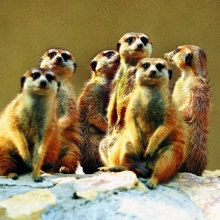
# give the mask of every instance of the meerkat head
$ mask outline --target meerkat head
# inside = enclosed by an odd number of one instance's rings
[[[131,32],[124,35],[123,36],[119,41],[117,44],[117,49],[119,53],[122,60],[124,59],[128,62],[133,59],[140,59],[146,57],[150,57],[152,52],[152,43],[148,36],[142,33],[135,33]]]
[[[206,55],[204,51],[200,48],[198,46],[190,45],[183,45],[185,46],[180,46],[175,49],[175,50],[168,53],[164,54],[164,58],[169,62],[175,65],[182,70],[191,69],[193,73],[197,75],[199,74],[202,76],[206,76],[207,73],[206,68]]]
[[[60,83],[56,74],[49,69],[43,68],[33,68],[29,70],[21,77],[21,91],[23,92],[27,92],[28,94],[32,94],[41,95],[45,96],[49,94],[54,94],[55,96],[60,86]]]
[[[140,86],[155,85],[160,85],[158,86],[164,85],[168,85],[169,79],[171,79],[172,75],[172,70],[168,67],[168,63],[164,60],[159,58],[144,58],[138,62],[136,70],[136,84]]]
[[[92,70],[94,75],[102,76],[103,77],[109,79],[113,79],[118,68],[120,63],[120,59],[119,54],[117,51],[113,50],[106,50],[101,52],[91,61],[90,66],[91,70]]]
[[[40,61],[40,67],[43,68],[49,68],[58,75],[59,79],[63,81],[64,80],[70,81],[72,80],[72,76],[76,69],[76,64],[75,60],[73,56],[69,51],[60,49],[48,49],[41,58]]]

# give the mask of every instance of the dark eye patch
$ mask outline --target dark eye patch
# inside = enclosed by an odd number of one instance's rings
[[[108,58],[113,57],[111,56],[115,53],[111,52],[108,52],[103,55],[106,56]]]
[[[35,72],[31,74],[31,76],[33,79],[34,80],[38,79],[41,75],[40,72]]]
[[[159,63],[155,65],[157,66],[155,67],[159,70],[157,71],[161,71],[164,67],[164,65],[160,63]]]
[[[178,53],[180,50],[178,47],[175,51],[174,49],[174,54]]]
[[[52,53],[51,51],[48,55],[51,59],[55,56],[56,56],[57,53],[54,51]]]
[[[145,47],[148,42],[148,39],[145,37],[141,37],[141,40],[143,43]]]
[[[134,37],[130,37],[126,39],[126,43],[127,41],[130,45],[134,40]]]
[[[143,64],[142,65],[142,66],[145,70],[149,68],[150,67],[150,63],[145,63]]]
[[[71,56],[70,55],[66,53],[62,53],[61,55],[63,58],[65,62],[71,58]]]
[[[54,76],[50,74],[46,74],[46,78],[48,81],[49,82],[50,82],[56,78]]]

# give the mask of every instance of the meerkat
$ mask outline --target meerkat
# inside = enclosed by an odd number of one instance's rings
[[[184,160],[185,152],[185,142],[184,123],[172,101],[170,92],[168,86],[172,71],[170,70],[166,61],[159,58],[144,58],[138,62],[136,70],[136,79],[134,91],[131,94],[121,101],[121,105],[126,105],[127,107],[125,118],[125,126],[121,133],[118,134],[117,140],[113,140],[113,146],[109,147],[107,155],[108,159],[109,165],[111,171],[120,171],[126,169],[130,170],[137,168],[142,172],[144,176],[148,174],[150,169],[151,173],[150,179],[146,183],[148,187],[154,189],[158,184],[168,180],[177,173]]]
[[[79,112],[82,135],[84,138],[80,146],[81,153],[82,155],[81,164],[85,173],[94,173],[101,164],[99,153],[99,145],[104,136],[108,130],[108,124],[106,116],[106,110],[109,100],[110,91],[111,87],[111,83],[119,66],[120,60],[118,52],[113,50],[106,50],[101,52],[91,61],[90,65],[92,73],[92,77],[86,84],[81,95],[78,100]]]
[[[27,71],[21,78],[21,93],[5,108],[0,117],[0,175],[6,175],[10,178],[17,179],[19,174],[20,174],[32,171],[32,177],[35,182],[42,182],[43,178],[40,173],[43,162],[47,163],[47,161],[56,163],[58,157],[58,153],[60,148],[59,131],[57,124],[56,101],[56,95],[60,84],[56,75],[50,69],[34,68]]]
[[[57,95],[57,99],[58,123],[61,134],[62,151],[60,153],[60,165],[59,172],[66,173],[74,173],[78,165],[78,161],[80,160],[80,156],[79,145],[82,139],[80,135],[79,126],[79,114],[74,92],[73,87],[71,83],[72,77],[75,72],[76,67],[76,63],[74,57],[69,51],[60,49],[51,49],[46,51],[40,60],[40,67],[45,68],[49,68],[56,73],[61,84],[60,90],[59,90]]]
[[[117,50],[120,56],[120,66],[114,79],[112,85],[112,90],[109,105],[107,110],[107,114],[109,129],[110,134],[112,130],[117,127],[118,131],[122,129],[124,125],[124,118],[126,107],[119,106],[120,101],[125,97],[133,90],[134,86],[134,81],[135,75],[134,71],[135,67],[139,60],[145,57],[150,57],[152,52],[152,43],[148,36],[142,33],[135,33],[131,32],[124,35],[122,37],[117,44]]]
[[[182,116],[187,125],[188,132],[187,155],[184,163],[182,167],[181,166],[181,171],[188,172],[201,176],[207,164],[207,156],[208,152],[207,148],[208,128],[209,119],[210,103],[210,85],[208,77],[206,59],[206,55],[204,51],[197,46],[191,45],[178,46],[174,51],[164,54],[165,59],[171,63],[174,64],[182,71],[181,76],[176,82],[172,96],[174,101]]]

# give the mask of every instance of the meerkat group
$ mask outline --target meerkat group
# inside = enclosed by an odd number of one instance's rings
[[[72,174],[76,172],[78,166],[82,166],[84,173],[89,174],[99,171],[108,171],[117,172],[125,170],[131,170],[139,176],[149,178],[145,184],[152,189],[160,183],[168,181],[178,172],[190,172],[197,175],[201,175],[206,167],[208,150],[207,144],[210,102],[210,86],[206,66],[206,56],[204,51],[197,46],[190,45],[180,46],[172,52],[164,54],[164,58],[151,58],[153,46],[149,37],[143,33],[130,32],[122,36],[116,45],[116,50],[105,50],[97,54],[90,63],[91,78],[85,85],[78,99],[75,97],[72,81],[76,68],[76,63],[73,56],[69,51],[61,49],[48,49],[41,58],[39,67],[28,70],[21,78],[21,92],[16,97],[3,111],[0,116],[0,174],[16,180],[20,174],[32,172],[32,177],[35,182],[43,182],[42,172],[54,173],[58,172]],[[177,66],[182,72],[174,87],[172,92],[169,88],[169,82],[172,76],[172,71],[167,62]]]

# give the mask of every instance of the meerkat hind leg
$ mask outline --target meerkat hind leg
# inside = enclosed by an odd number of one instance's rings
[[[10,173],[6,176],[11,179],[16,180],[18,179],[18,174],[16,173]]]
[[[151,178],[146,182],[146,184],[148,187],[148,188],[152,189],[156,188],[156,187],[159,183],[164,182],[168,180],[174,175],[177,168],[176,162],[176,158],[173,154],[171,150],[166,150],[168,151],[163,152],[156,160]]]

